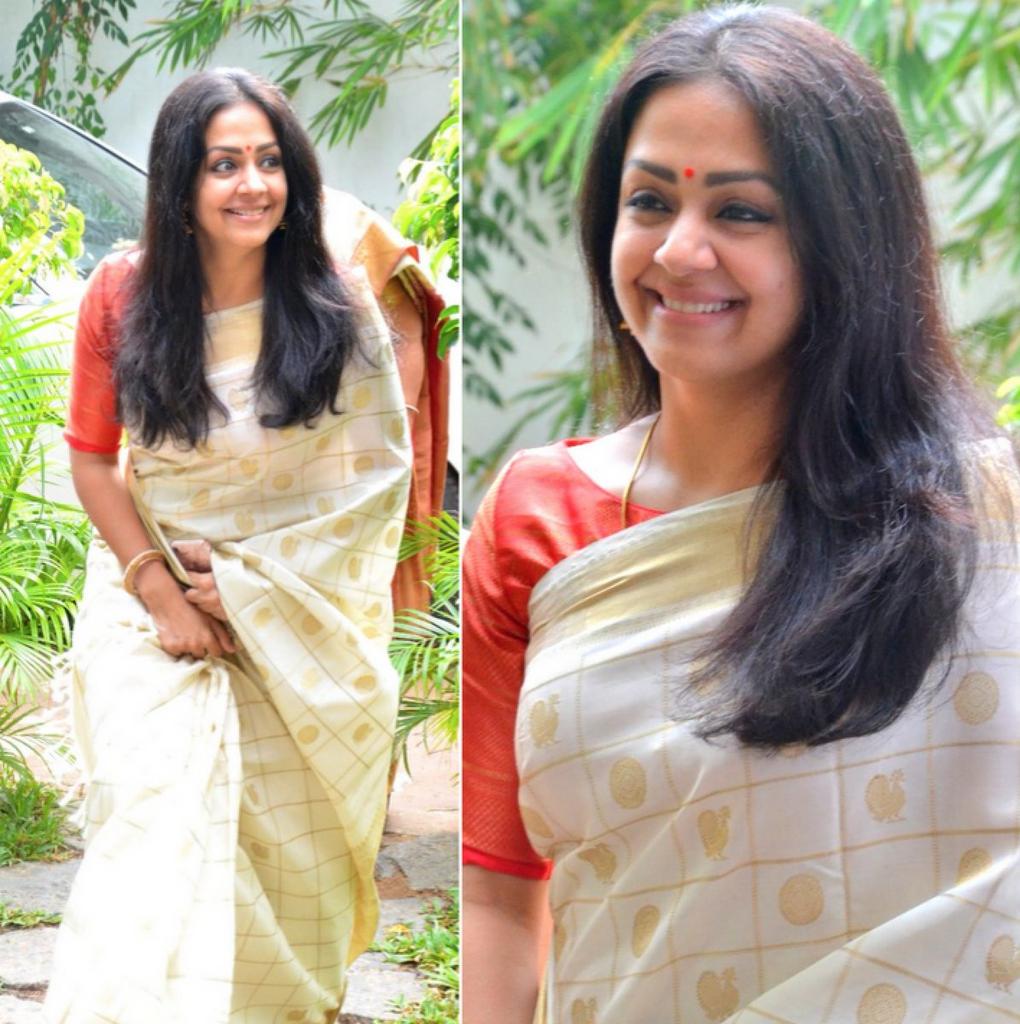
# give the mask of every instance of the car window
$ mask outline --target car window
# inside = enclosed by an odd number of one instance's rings
[[[32,109],[14,101],[0,102],[0,139],[35,153],[47,172],[64,186],[69,201],[85,214],[84,254],[78,262],[79,271],[86,276],[104,256],[115,249],[126,247],[137,240],[141,226],[145,199],[146,177],[141,171],[107,152],[103,147]]]

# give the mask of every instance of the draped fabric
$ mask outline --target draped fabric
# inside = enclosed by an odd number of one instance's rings
[[[209,317],[208,381],[230,413],[197,448],[129,446],[137,500],[168,541],[199,536],[211,542],[214,575],[240,653],[220,658],[172,658],[162,651],[144,606],[122,589],[118,560],[101,540],[92,545],[72,653],[76,733],[88,781],[86,853],[63,918],[46,1018],[62,1024],[265,1024],[333,1021],[343,995],[345,967],[371,942],[378,914],[372,870],[382,831],[398,682],[386,654],[392,619],[390,589],[407,500],[411,453],[401,388],[388,334],[363,275],[350,281],[362,307],[366,354],[345,369],[335,415],[324,413],[312,427],[260,427],[249,386],[259,347],[261,300]]]
[[[699,646],[733,606],[744,582],[745,533],[758,492],[751,489],[668,514],[597,541],[551,568],[531,593],[527,666],[517,714],[516,748],[521,815],[536,853],[553,861],[549,895],[555,925],[543,1013],[548,1024],[634,1024],[680,1022],[820,1024],[971,1024],[1020,1020],[1020,576],[1010,531],[992,494],[984,506],[979,562],[958,650],[934,667],[921,696],[895,724],[878,734],[811,748],[796,745],[771,756],[725,740],[705,743],[692,732],[701,702],[710,702],[719,683],[687,684]],[[1015,470],[1004,450],[985,448],[979,480],[1006,480],[1016,502]]]

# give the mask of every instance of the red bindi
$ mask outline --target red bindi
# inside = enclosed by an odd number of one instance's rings
[[[685,167],[683,173],[685,178],[689,179],[694,177],[695,173],[694,169],[691,167]]]
[[[249,153],[252,149],[251,145],[246,145],[245,147],[245,151]]]

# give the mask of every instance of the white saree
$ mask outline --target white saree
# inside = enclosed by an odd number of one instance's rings
[[[516,745],[523,821],[536,852],[555,861],[549,895],[555,924],[543,1010],[547,1024],[760,1024],[988,1024],[1020,1020],[1020,569],[1003,522],[986,521],[961,651],[949,661],[945,686],[878,735],[769,756],[727,742],[706,743],[692,735],[688,678],[693,652],[736,601],[742,582],[742,532],[757,492],[745,491],[658,518],[592,544],[551,569],[532,591],[527,669],[518,710]]]
[[[386,655],[392,620],[390,586],[402,530],[411,458],[403,399],[387,330],[362,279],[367,359],[348,364],[338,399],[339,415],[323,414],[312,428],[263,429],[248,386],[259,348],[261,301],[211,316],[207,366],[210,383],[231,414],[196,450],[130,447],[139,503],[169,540],[199,537],[211,541],[214,576],[240,651],[235,657],[177,660],[162,652],[144,606],[122,589],[118,562],[104,543],[93,543],[72,652],[76,731],[88,780],[86,853],[64,916],[46,1008],[47,1019],[62,1024],[320,1024],[334,1019],[342,999],[346,965],[371,942],[378,910],[372,871],[381,836],[398,682]]]

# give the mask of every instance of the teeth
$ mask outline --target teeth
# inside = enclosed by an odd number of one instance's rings
[[[228,212],[234,215],[245,217],[254,217],[261,216],[269,208],[263,208],[256,210],[228,210]]]
[[[713,303],[689,303],[672,300],[662,297],[663,305],[670,310],[685,313],[712,313],[719,312],[733,305],[733,301],[729,300]]]

